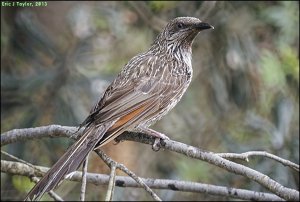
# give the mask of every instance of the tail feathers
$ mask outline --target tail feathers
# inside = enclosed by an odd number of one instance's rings
[[[42,197],[44,193],[49,191],[55,188],[59,182],[63,179],[64,176],[76,170],[84,160],[90,151],[94,149],[95,146],[114,122],[108,122],[110,123],[105,123],[98,126],[90,125],[86,130],[80,139],[73,144],[66,152],[31,190],[27,195],[24,200],[34,200],[32,201],[38,200]]]

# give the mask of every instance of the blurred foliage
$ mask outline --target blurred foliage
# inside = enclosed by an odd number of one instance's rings
[[[154,11],[155,12],[161,12],[172,9],[176,8],[176,7],[178,3],[179,2],[173,1],[149,1],[149,3],[150,9]]]
[[[159,1],[137,2],[77,2],[48,2],[48,7],[1,7],[1,132],[16,128],[24,128],[52,124],[77,125],[83,121],[92,106],[99,98],[109,83],[132,56],[148,49],[158,32],[168,20],[180,16],[194,16],[213,25],[216,29],[203,32],[194,40],[193,55],[193,80],[190,87],[180,103],[165,117],[153,127],[176,140],[215,152],[242,152],[254,150],[264,150],[299,164],[299,1],[265,1],[261,2],[242,1]],[[257,184],[243,177],[234,175],[214,166],[165,151],[153,152],[150,146],[136,143],[123,142],[117,145],[111,144],[104,148],[112,158],[125,165],[142,177],[188,180],[218,185],[262,191],[267,191]],[[31,163],[50,167],[73,141],[64,138],[29,141],[5,146],[3,149]],[[266,158],[252,157],[249,162],[238,161],[269,176],[284,185],[299,190],[299,173]],[[26,178],[1,173],[1,200],[21,200],[32,185]],[[184,193],[161,190],[157,193],[165,200],[233,200],[204,194]],[[127,188],[116,188],[115,200],[150,200],[149,196],[139,189]],[[79,187],[77,183],[64,182],[58,193],[70,200],[77,200]],[[87,200],[103,200],[106,186],[97,187],[89,184]],[[108,173],[108,168],[94,155],[89,167],[92,172]],[[46,195],[45,200],[51,199]]]
[[[285,84],[285,75],[284,70],[280,61],[275,54],[272,54],[272,52],[267,51],[262,53],[261,65],[262,69],[262,77],[266,86],[267,87],[272,88],[272,87],[280,89],[283,89]]]
[[[13,176],[12,179],[12,183],[15,188],[20,192],[28,192],[31,190],[29,189],[27,188],[30,187],[34,185],[34,183],[30,181],[31,180],[27,177],[21,176]]]

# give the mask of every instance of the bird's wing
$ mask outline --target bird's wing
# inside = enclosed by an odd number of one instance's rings
[[[169,63],[160,63],[165,60],[159,60],[156,55],[146,57],[132,68],[128,68],[128,66],[133,65],[130,61],[122,72],[118,76],[107,89],[102,98],[87,119],[96,124],[101,124],[107,122],[107,121],[118,120],[101,141],[102,145],[103,140],[110,136],[109,140],[110,140],[123,132],[122,129],[127,129],[131,127],[135,127],[139,122],[156,114],[169,103],[174,96],[178,93],[179,89],[182,85],[178,78],[171,75],[170,68],[166,65]],[[109,134],[113,132],[113,136]]]

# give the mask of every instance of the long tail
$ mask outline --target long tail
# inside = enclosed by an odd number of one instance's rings
[[[64,178],[64,176],[76,170],[85,159],[89,152],[93,150],[95,146],[101,139],[108,129],[112,126],[114,122],[105,123],[97,126],[91,124],[86,130],[80,139],[75,142],[65,153],[54,165],[43,177],[32,189],[27,195],[24,200],[38,200],[42,197],[44,193],[49,191],[55,188],[60,181]]]

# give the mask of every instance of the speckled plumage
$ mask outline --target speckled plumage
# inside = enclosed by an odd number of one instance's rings
[[[174,19],[168,23],[164,29],[157,37],[149,50],[134,57],[126,64],[116,78],[106,90],[103,96],[93,109],[82,125],[86,126],[84,134],[78,141],[76,141],[42,179],[31,191],[25,199],[39,199],[46,192],[54,188],[63,177],[65,175],[77,169],[89,152],[95,148],[104,145],[125,131],[139,130],[143,132],[148,127],[160,119],[174,107],[179,101],[189,85],[191,81],[192,71],[191,59],[192,55],[192,42],[200,30],[212,28],[209,24],[201,22],[199,19],[190,17],[180,17]]]

